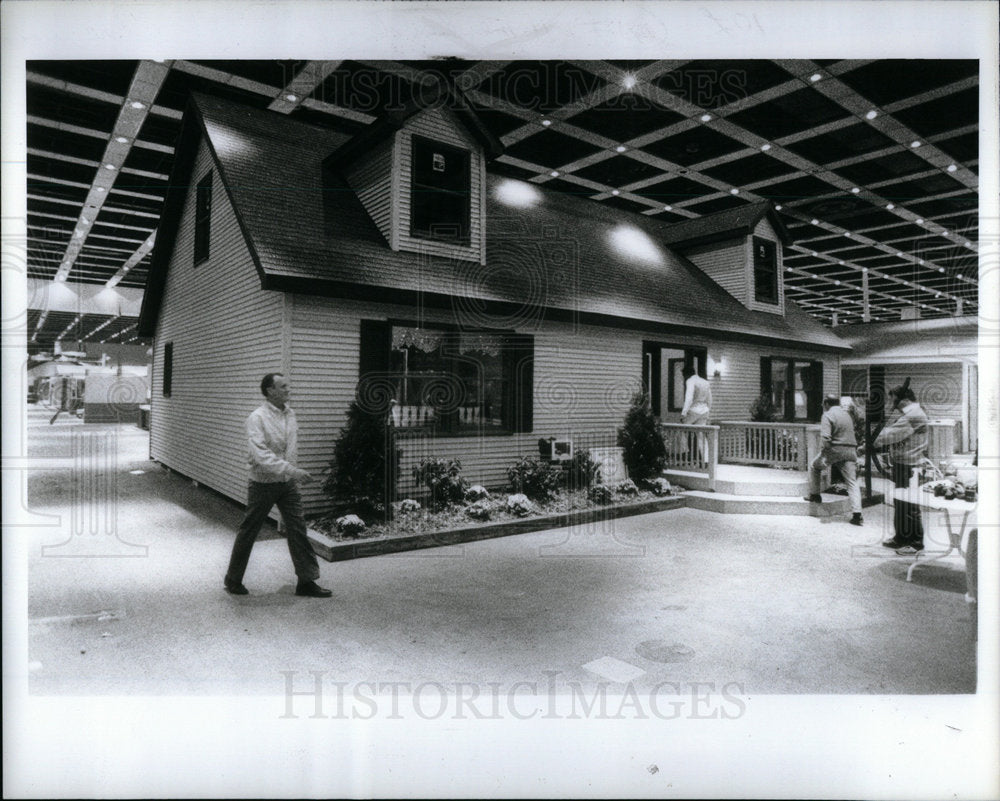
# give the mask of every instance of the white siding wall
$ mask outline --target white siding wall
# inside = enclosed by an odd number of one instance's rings
[[[745,237],[729,241],[699,246],[684,252],[685,256],[723,288],[744,305],[748,302],[747,251],[747,241]]]
[[[641,389],[643,339],[699,346],[706,344],[704,338],[665,338],[654,334],[566,324],[545,324],[535,332],[534,425],[532,433],[476,437],[443,436],[408,443],[400,469],[400,490],[405,493],[411,486],[410,469],[422,457],[460,458],[467,479],[493,487],[506,484],[506,469],[521,455],[537,456],[538,438],[571,436],[578,448],[613,444],[633,393]],[[361,319],[414,318],[414,309],[376,304],[346,302],[301,295],[293,297],[291,361],[292,398],[299,417],[301,466],[318,475],[325,471],[354,393],[358,375],[359,328]],[[759,391],[759,359],[761,355],[809,357],[791,350],[752,347],[737,343],[709,346],[709,355],[727,359],[727,374],[711,381],[717,397],[713,418],[748,419],[747,408]],[[838,391],[839,357],[824,353],[824,389]],[[307,489],[306,499],[309,512],[321,512],[327,504],[318,481]],[[455,321],[447,312],[424,312],[427,323]]]
[[[247,478],[244,419],[261,401],[258,382],[265,372],[282,370],[282,312],[284,301],[281,293],[261,291],[258,275],[216,170],[212,196],[210,257],[193,267],[194,191],[188,193],[171,261],[155,338],[155,354],[152,380],[150,449],[154,459],[240,502],[245,502]],[[163,349],[166,342],[173,342],[172,395],[163,397]],[[215,168],[203,143],[196,160],[192,183],[197,183],[209,168]]]
[[[485,162],[479,145],[455,119],[452,113],[444,109],[430,109],[408,121],[403,130],[396,134],[398,167],[397,174],[398,187],[395,217],[395,231],[394,246],[400,250],[417,252],[437,256],[485,262],[485,229],[483,223],[485,180]],[[411,195],[411,144],[414,134],[470,151],[471,195],[470,222],[470,245],[464,246],[410,237]]]
[[[377,147],[346,172],[347,181],[357,194],[364,207],[388,243],[392,243],[392,206],[395,189],[393,182],[393,153],[395,149],[391,138]]]

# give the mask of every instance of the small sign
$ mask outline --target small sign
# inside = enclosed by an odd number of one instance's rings
[[[433,153],[432,160],[432,169],[436,172],[444,172],[446,169],[446,162],[444,154],[438,153]]]
[[[599,465],[598,476],[601,484],[611,484],[623,481],[628,478],[623,456],[623,449],[619,447],[600,447],[591,449],[591,459]]]
[[[551,456],[553,461],[571,461],[573,456],[573,448],[572,441],[568,439],[554,439],[551,444]]]

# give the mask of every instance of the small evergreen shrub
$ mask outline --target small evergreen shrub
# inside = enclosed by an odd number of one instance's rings
[[[413,499],[404,499],[399,505],[399,511],[402,513],[412,513],[418,511],[422,508],[420,503]]]
[[[663,476],[647,480],[644,484],[647,487],[657,496],[668,496],[673,493],[673,489],[669,481]]]
[[[526,456],[521,459],[507,470],[510,488],[515,493],[521,493],[534,500],[541,502],[549,500],[558,493],[562,477],[562,468],[545,464]]]
[[[465,501],[472,503],[489,499],[490,495],[489,491],[484,487],[478,484],[469,487],[465,494]]]
[[[774,422],[777,410],[769,395],[762,394],[755,398],[749,408],[750,420],[753,422]]]
[[[441,509],[453,504],[462,503],[469,483],[461,476],[461,464],[459,460],[447,460],[439,458],[423,459],[418,465],[413,468],[412,474],[415,482],[426,487],[430,491],[432,508]]]
[[[636,484],[630,479],[626,479],[615,485],[615,490],[618,494],[625,495],[638,495],[639,490]]]
[[[570,490],[589,489],[594,483],[601,465],[591,459],[589,450],[575,451],[567,473],[567,485]]]
[[[339,505],[345,505],[370,521],[377,519],[385,520],[391,507],[399,461],[399,452],[393,448],[383,415],[364,410],[355,400],[348,408],[347,421],[334,447],[334,455],[329,464],[323,490]]]
[[[361,535],[367,527],[364,521],[358,516],[354,514],[339,517],[336,521],[337,532],[346,537],[357,537]]]
[[[622,427],[618,429],[617,444],[623,448],[623,458],[629,474],[634,480],[639,480],[660,474],[666,464],[666,449],[658,425],[649,405],[647,396],[643,393],[636,393],[633,397]]]
[[[490,517],[491,510],[489,505],[483,501],[477,501],[465,509],[466,515],[475,520],[488,520]]]
[[[602,484],[598,484],[591,487],[588,491],[588,497],[591,502],[601,504],[610,504],[614,499],[614,491],[610,486]]]
[[[524,516],[538,511],[537,507],[532,502],[527,496],[522,493],[516,493],[509,496],[506,501],[505,508],[507,512],[519,516]]]

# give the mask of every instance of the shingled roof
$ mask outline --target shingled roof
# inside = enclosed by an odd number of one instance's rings
[[[189,107],[185,138],[177,147],[196,149],[195,130],[206,137],[261,278],[262,288],[344,297],[372,297],[388,301],[454,307],[456,298],[515,312],[530,304],[543,309],[547,318],[667,331],[699,330],[711,338],[779,341],[785,345],[847,351],[850,346],[787,300],[785,316],[750,311],[685,258],[666,245],[675,227],[647,216],[619,210],[529,184],[536,200],[523,208],[504,202],[501,187],[513,179],[491,175],[487,177],[486,264],[392,250],[346,181],[322,167],[325,159],[346,144],[345,135],[213,97],[195,94]],[[166,205],[140,321],[140,332],[153,335],[174,237],[182,202],[172,199],[189,185],[192,154],[179,154]]]

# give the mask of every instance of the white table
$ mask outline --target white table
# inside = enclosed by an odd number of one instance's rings
[[[902,501],[916,504],[923,510],[939,511],[943,513],[949,539],[949,548],[943,551],[929,551],[925,549],[916,553],[914,563],[908,568],[907,581],[911,581],[913,571],[918,565],[942,559],[956,550],[964,559],[965,554],[962,548],[962,542],[970,515],[975,511],[977,503],[958,499],[948,500],[923,491],[910,488],[898,488],[893,491],[894,501]],[[961,522],[956,528],[952,523],[952,515],[961,515]]]

